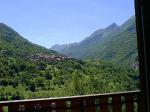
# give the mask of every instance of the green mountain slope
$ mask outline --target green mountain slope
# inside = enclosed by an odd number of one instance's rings
[[[2,23],[0,23],[0,46],[1,54],[3,50],[4,51],[8,53],[16,56],[25,55],[29,53],[31,54],[32,53],[43,53],[54,54],[58,54],[55,51],[51,50],[49,50],[43,47],[32,43],[25,39],[21,36],[15,31],[13,29]]]
[[[67,96],[88,94],[101,93],[121,91],[134,90],[138,88],[138,71],[126,66],[122,66],[108,62],[96,61],[83,61],[61,55],[56,52],[32,43],[25,39],[12,29],[4,24],[1,23],[0,26],[0,100],[14,100],[34,98],[40,98],[60,96]],[[109,29],[108,32],[109,34]]]
[[[120,26],[113,24],[106,28],[101,30],[96,31],[96,36],[94,32],[90,37],[89,37],[73,46],[74,45],[69,45],[69,46],[65,48],[64,46],[62,50],[56,50],[54,45],[51,49],[55,50],[64,54],[68,56],[74,57],[82,59],[98,60],[102,60],[120,63],[122,64],[123,63],[131,65],[135,63],[137,56],[137,49],[136,42],[137,44],[136,36],[135,17],[133,16],[123,24]]]
[[[117,29],[113,34],[108,37],[99,44],[95,44],[94,46],[90,46],[88,53],[85,57],[82,58],[87,59],[97,59],[110,61],[119,63],[123,63],[131,65],[135,63],[137,60],[137,55],[138,57],[137,50],[137,44],[136,33],[136,29],[134,19],[134,17],[131,18]]]
[[[109,26],[105,29],[100,29],[91,34],[90,36],[86,38],[82,41],[78,43],[67,44],[61,45],[55,45],[50,48],[52,49],[59,52],[64,54],[68,56],[79,58],[81,58],[81,60],[88,51],[89,46],[92,46],[102,41],[106,36],[110,34],[119,27],[114,23],[113,24]]]

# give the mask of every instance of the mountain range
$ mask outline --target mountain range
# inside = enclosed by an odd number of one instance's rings
[[[133,90],[137,89],[139,84],[138,82],[139,76],[138,70],[133,69],[129,66],[116,64],[111,62],[113,60],[119,61],[120,59],[115,56],[122,53],[121,57],[125,57],[124,53],[128,53],[127,57],[124,61],[128,59],[134,60],[136,56],[135,31],[135,27],[132,23],[132,17],[128,22],[120,27],[114,23],[105,29],[101,29],[96,31],[84,40],[78,43],[69,44],[61,46],[54,46],[59,50],[53,49],[54,50],[47,49],[43,47],[33,43],[27,40],[14,30],[8,26],[0,22],[0,101],[9,100],[16,100],[34,98],[40,98],[51,97],[80,95],[102,93]],[[75,56],[86,60],[79,60],[75,58],[70,58]],[[111,55],[114,57],[108,58],[107,56]],[[66,53],[61,54],[63,49]],[[63,54],[69,53],[69,55],[67,56]],[[103,52],[103,57],[99,58],[102,54]],[[99,61],[103,59],[108,61]]]
[[[137,55],[138,57],[137,50],[137,46],[136,31],[135,16],[132,16],[125,22],[121,25],[119,26],[115,23],[114,23],[107,27],[106,28],[97,30],[89,36],[87,37],[83,40],[82,41],[70,44],[56,45],[52,46],[50,49],[54,50],[65,55],[76,58],[86,60],[100,60],[113,62],[117,63],[122,64],[134,65],[137,64]]]

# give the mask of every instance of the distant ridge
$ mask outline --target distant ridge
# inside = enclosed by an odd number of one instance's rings
[[[83,54],[85,54],[87,52],[87,48],[90,46],[95,45],[97,43],[101,42],[102,39],[106,36],[110,34],[110,33],[118,28],[118,25],[114,23],[110,25],[105,29],[101,29],[97,30],[91,34],[91,35],[87,37],[83,40],[77,43],[68,44],[60,45],[55,45],[50,48],[51,49],[64,54],[72,57],[81,58]]]
[[[77,44],[77,42],[75,45],[71,44],[67,45],[69,44],[61,45],[53,46],[50,48],[61,53],[65,54],[65,55],[81,59],[83,59],[88,60],[86,59],[95,60],[102,60],[115,62],[120,63],[124,63],[132,65],[135,61],[137,57],[136,32],[135,20],[135,16],[132,16],[124,23],[120,26],[119,26],[115,23],[113,23],[104,29],[100,29],[91,34],[91,35],[83,40]],[[58,48],[63,48],[61,49]]]

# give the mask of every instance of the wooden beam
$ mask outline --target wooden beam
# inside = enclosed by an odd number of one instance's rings
[[[85,112],[96,112],[95,98],[89,98],[85,99],[85,104],[86,104],[85,108]]]
[[[121,106],[122,108],[121,100],[121,96],[119,95],[117,96],[113,96],[112,99],[112,108],[113,112],[121,112]]]
[[[78,99],[72,99],[71,102],[71,112],[80,112],[80,101],[82,100]]]
[[[132,95],[127,95],[125,96],[126,108],[126,112],[134,112],[134,96]]]
[[[109,112],[108,100],[108,96],[107,96],[100,97],[100,101],[99,99],[100,103],[99,101],[100,105],[100,112]]]

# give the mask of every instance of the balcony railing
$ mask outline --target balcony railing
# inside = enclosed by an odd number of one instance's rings
[[[4,101],[0,102],[0,112],[43,112],[138,112],[139,108],[139,95],[140,91],[130,91],[128,92],[122,92],[112,93],[102,94],[88,95],[78,96],[66,97],[52,98],[38,99],[22,100],[8,101]]]

